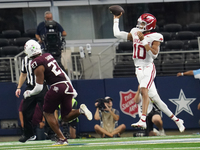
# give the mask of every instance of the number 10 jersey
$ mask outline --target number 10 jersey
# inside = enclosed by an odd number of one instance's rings
[[[142,44],[137,34],[138,30],[139,31],[141,30],[138,28],[133,28],[130,33],[132,34],[133,42],[133,58],[135,66],[146,66],[153,62],[154,59],[155,57],[156,58],[158,54],[153,58],[146,50],[144,46]],[[163,37],[160,33],[154,32],[150,33],[144,34],[144,38],[148,43],[150,47],[151,47],[154,41],[164,42],[163,41]]]

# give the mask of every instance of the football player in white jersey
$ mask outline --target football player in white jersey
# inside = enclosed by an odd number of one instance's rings
[[[179,119],[169,110],[167,106],[160,98],[158,94],[154,83],[154,79],[156,75],[156,70],[153,61],[157,56],[159,52],[160,44],[160,42],[163,42],[163,37],[161,34],[154,32],[149,32],[156,27],[156,18],[151,14],[147,13],[143,14],[139,17],[137,27],[132,29],[129,33],[122,31],[119,30],[119,18],[121,17],[122,13],[118,16],[114,15],[114,19],[113,28],[114,36],[120,39],[123,39],[133,41],[133,57],[134,63],[136,68],[135,71],[138,81],[140,85],[140,91],[142,95],[143,102],[142,107],[142,115],[140,119],[137,123],[132,124],[131,126],[136,127],[140,127],[146,129],[146,117],[149,101],[149,96],[163,113],[164,112],[168,117],[169,117],[176,123],[178,127],[180,132],[184,132],[185,128],[183,124],[183,120]]]

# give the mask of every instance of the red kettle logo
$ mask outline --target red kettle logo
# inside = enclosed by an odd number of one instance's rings
[[[138,105],[135,103],[133,98],[135,97],[136,92],[135,92],[131,90],[130,90],[126,92],[119,91],[121,92],[119,92],[120,96],[120,108],[122,112],[126,114],[131,116],[131,117],[135,118],[138,113]]]

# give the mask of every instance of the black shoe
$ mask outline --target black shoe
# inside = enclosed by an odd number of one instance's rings
[[[22,135],[20,139],[19,138],[19,142],[25,143],[30,137],[25,137],[27,136]]]

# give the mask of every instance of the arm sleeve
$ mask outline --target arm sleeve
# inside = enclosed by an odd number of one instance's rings
[[[30,91],[30,95],[33,96],[31,95],[36,95],[40,93],[41,92],[43,88],[43,84],[39,84],[37,82],[33,90]]]
[[[119,28],[119,19],[114,19],[113,28],[113,32],[115,37],[119,39],[123,39],[127,40],[128,34],[128,32],[120,31]]]

